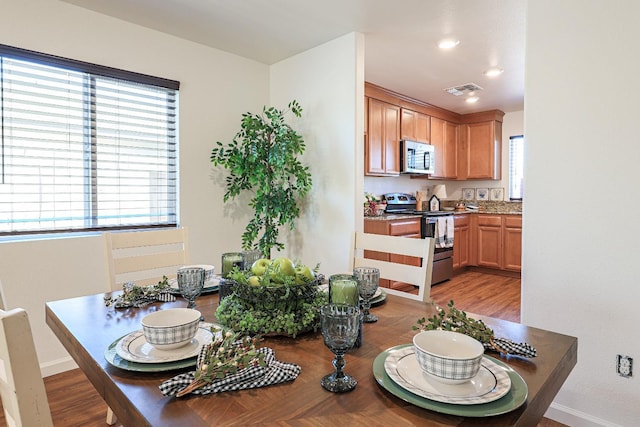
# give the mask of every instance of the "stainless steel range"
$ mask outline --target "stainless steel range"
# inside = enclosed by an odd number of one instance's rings
[[[448,222],[451,226],[452,224],[453,212],[445,211],[424,211],[416,210],[416,199],[413,195],[402,193],[390,193],[384,195],[387,205],[385,212],[388,214],[413,214],[422,216],[421,225],[421,238],[436,237],[438,231],[437,228]],[[453,273],[453,229],[452,225],[451,230],[447,230],[448,234],[445,244],[440,244],[436,241],[436,247],[434,251],[434,261],[432,277],[432,285],[443,282],[450,279]]]

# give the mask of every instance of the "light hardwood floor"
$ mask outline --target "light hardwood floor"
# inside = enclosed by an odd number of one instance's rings
[[[432,287],[431,296],[437,304],[445,305],[452,299],[456,307],[467,312],[481,314],[512,321],[520,322],[520,279],[475,272],[465,272],[444,283]],[[81,371],[77,369],[45,378],[45,385],[55,426],[73,427],[78,426],[105,426],[106,412],[107,406]],[[564,425],[545,418],[537,427],[560,427]],[[5,425],[4,414],[0,414],[0,425]]]

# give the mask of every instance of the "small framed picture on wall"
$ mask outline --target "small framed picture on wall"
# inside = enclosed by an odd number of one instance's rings
[[[462,191],[462,199],[465,200],[474,200],[475,198],[475,188],[463,188]]]
[[[476,188],[476,200],[483,201],[487,201],[489,198],[489,193],[488,188]]]
[[[492,201],[503,201],[504,199],[504,189],[502,188],[490,188],[489,191],[489,200]]]

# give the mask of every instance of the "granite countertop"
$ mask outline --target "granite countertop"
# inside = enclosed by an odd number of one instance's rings
[[[365,216],[364,219],[367,220],[379,221],[390,220],[397,220],[419,218],[421,217],[421,215],[415,214],[384,214],[379,216]],[[475,211],[467,210],[465,211],[452,211],[452,213],[457,215],[462,214],[468,214],[475,215],[479,214],[508,215],[522,215],[522,212],[510,211],[501,212],[493,211],[481,211],[479,212]]]
[[[483,214],[506,215],[522,215],[522,202],[500,201],[471,201],[445,200],[442,203],[443,210],[448,210],[445,208],[452,208],[461,203],[477,206],[479,210],[450,211],[455,214]],[[365,216],[365,219],[372,220],[393,220],[410,219],[420,217],[420,215],[414,214],[384,214],[380,216]]]
[[[381,221],[386,220],[395,220],[408,219],[421,218],[421,215],[417,214],[382,214],[384,215],[376,216],[365,216],[364,219],[367,220]]]

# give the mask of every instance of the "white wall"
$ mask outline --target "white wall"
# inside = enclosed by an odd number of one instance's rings
[[[522,135],[524,128],[524,111],[516,111],[506,113],[503,119],[502,142],[502,159],[501,180],[466,180],[462,181],[444,180],[410,179],[412,178],[405,176],[384,178],[380,177],[365,177],[364,182],[365,191],[378,195],[380,195],[391,192],[404,192],[413,194],[417,191],[427,191],[433,186],[439,184],[445,184],[447,191],[447,199],[456,200],[462,199],[462,188],[504,188],[505,200],[508,200],[509,174],[508,170],[509,148],[509,136]],[[410,97],[411,94],[404,94]]]
[[[286,255],[313,267],[319,262],[321,272],[328,275],[347,271],[352,234],[356,228],[362,228],[362,205],[356,202],[363,190],[363,166],[364,150],[361,137],[364,133],[364,76],[363,67],[364,38],[362,34],[351,33],[273,65],[271,69],[271,104],[284,107],[293,99],[297,99],[304,109],[302,119],[294,125],[304,138],[307,147],[304,162],[309,165],[313,180],[313,188],[294,232],[283,231],[283,236],[287,236]]]
[[[242,231],[250,212],[230,211],[222,202],[224,187],[213,179],[209,157],[216,140],[228,142],[239,128],[241,114],[247,111],[256,111],[269,102],[269,69],[266,65],[104,16],[63,2],[47,0],[25,0],[21,1],[3,1],[0,16],[0,43],[181,81],[179,134],[180,152],[181,223],[190,229],[192,262],[219,265],[222,252],[240,249]],[[60,363],[67,355],[44,322],[44,301],[100,292],[107,287],[100,236],[92,237],[56,239],[17,243],[0,242],[0,278],[10,307],[22,306],[29,312],[39,358],[46,375],[67,368],[68,364]]]
[[[578,337],[578,363],[554,402],[550,416],[573,426],[600,425],[634,426],[640,418],[640,371],[636,368],[633,379],[624,379],[615,373],[615,354],[627,354],[640,363],[640,344],[637,315],[640,292],[638,275],[639,199],[636,193],[638,162],[640,158],[638,123],[640,108],[632,88],[640,73],[638,50],[640,3],[634,0],[610,2],[571,0],[537,0],[528,2],[527,21],[525,129],[526,138],[522,297],[522,322]]]

